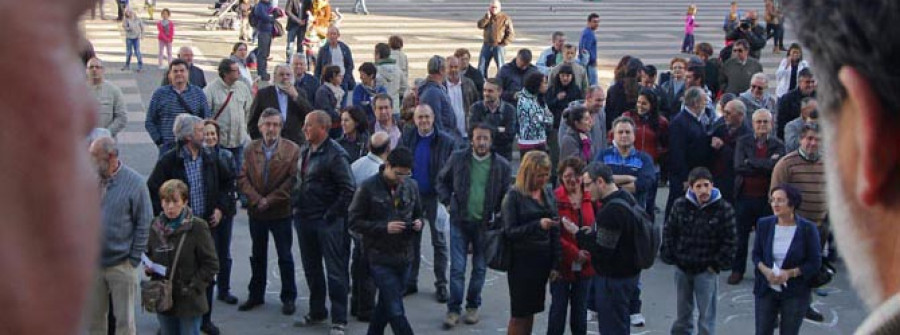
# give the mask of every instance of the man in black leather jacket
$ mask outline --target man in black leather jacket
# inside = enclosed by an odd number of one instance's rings
[[[410,262],[413,255],[411,248],[423,226],[423,212],[416,181],[410,178],[413,161],[412,153],[406,147],[400,147],[391,152],[378,174],[364,181],[355,194],[349,210],[349,220],[352,230],[363,236],[364,253],[368,259],[372,276],[379,292],[377,310],[387,310],[387,313],[375,313],[369,325],[369,333],[381,333],[389,323],[394,334],[414,334],[404,314],[402,299],[410,272]]]
[[[314,111],[307,115],[303,129],[308,142],[301,147],[300,156],[299,186],[295,198],[295,227],[297,231],[301,257],[306,279],[311,292],[309,314],[301,321],[302,325],[324,322],[328,314],[325,305],[325,294],[328,293],[331,302],[332,334],[343,331],[347,323],[347,312],[349,280],[348,265],[349,261],[350,239],[346,226],[347,208],[355,190],[355,185],[350,167],[349,156],[338,143],[327,137],[332,119],[323,111]],[[322,266],[323,258],[328,275],[327,290],[325,275]]]

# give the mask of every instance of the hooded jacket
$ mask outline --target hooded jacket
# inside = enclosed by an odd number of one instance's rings
[[[701,273],[710,269],[716,272],[729,269],[734,257],[736,246],[735,213],[731,205],[723,199],[719,190],[713,187],[710,200],[701,205],[693,191],[688,189],[685,196],[676,200],[663,231],[663,241],[660,252],[661,260],[665,263],[674,265],[686,273],[693,274]]]

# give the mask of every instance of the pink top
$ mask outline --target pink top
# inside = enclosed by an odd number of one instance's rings
[[[692,34],[694,33],[695,23],[694,15],[687,15],[685,23],[685,34]]]
[[[158,40],[167,43],[172,43],[174,38],[174,22],[170,20],[168,22],[168,29],[164,29],[162,22],[162,20],[157,22],[157,28],[159,33],[158,36]]]

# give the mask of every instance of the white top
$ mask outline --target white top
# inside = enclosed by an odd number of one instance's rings
[[[786,257],[797,229],[797,225],[786,226],[776,225],[773,240],[773,256],[774,260],[773,269],[776,275],[780,273],[780,269],[783,267],[783,262]],[[781,287],[769,285],[775,291],[781,292]]]
[[[446,82],[446,86],[448,90],[448,94],[456,119],[456,124],[460,134],[465,138],[467,137],[466,122],[466,114],[464,106],[464,100],[461,87],[462,83],[461,79],[457,85],[449,81]]]
[[[336,46],[331,48],[331,65],[338,66],[340,69],[340,75],[343,76],[345,72],[344,63],[344,56],[342,52],[339,44]]]

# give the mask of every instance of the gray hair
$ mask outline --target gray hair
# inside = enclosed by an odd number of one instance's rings
[[[736,111],[740,113],[745,115],[747,111],[747,108],[745,104],[739,99],[734,99],[726,104],[726,108],[728,104],[729,105],[733,105],[736,109]]]
[[[112,138],[112,135],[110,131],[106,128],[98,128],[100,127],[92,129],[87,138],[87,140],[89,144],[100,138],[109,137],[107,138]]]
[[[706,103],[706,99],[704,90],[699,87],[692,87],[684,93],[684,105],[691,107]]]
[[[797,0],[791,2],[790,9],[786,10],[796,30],[798,39],[811,52],[813,60],[812,65],[818,81],[818,96],[825,110],[831,113],[837,113],[841,104],[847,97],[847,91],[838,78],[838,70],[845,66],[854,68],[862,77],[867,79],[872,90],[887,112],[894,113],[900,109],[900,97],[896,94],[900,89],[900,83],[897,79],[896,57],[900,42],[896,37],[900,32],[896,19],[900,14],[900,3],[892,0],[854,1]]]
[[[768,85],[769,80],[767,75],[766,74],[762,72],[758,72],[758,73],[753,74],[751,78],[751,82],[752,82],[758,79],[763,79]]]
[[[291,56],[290,64],[294,64],[292,63],[296,60],[298,60],[302,61],[308,65],[308,61],[305,55],[300,53],[296,53]]]
[[[434,55],[428,60],[427,65],[427,72],[429,75],[434,74],[440,74],[442,70],[446,64],[446,58],[436,55]]]
[[[102,152],[108,156],[118,156],[119,152],[116,140],[111,137],[100,137],[91,142],[92,147],[96,145],[100,148]]]
[[[814,97],[806,97],[801,100],[801,109],[804,108],[808,107],[811,103],[816,102],[817,104],[817,99]]]
[[[767,115],[770,120],[774,117],[773,116],[772,112],[767,109],[763,108],[761,108],[756,110],[755,110],[752,115],[752,117],[757,117],[755,116],[759,114],[763,114]]]
[[[177,116],[174,122],[173,129],[173,133],[175,134],[176,140],[183,140],[189,136],[193,135],[195,125],[203,123],[203,119],[191,114],[183,113]]]
[[[288,64],[284,63],[280,63],[274,66],[273,74],[275,74],[277,73],[279,69],[283,69],[287,71],[292,77],[294,76],[293,72],[291,68]]]
[[[284,121],[284,120],[280,110],[275,108],[270,107],[265,109],[264,109],[261,113],[257,123],[257,125],[262,125],[265,119],[269,117],[277,116],[283,125]]]

